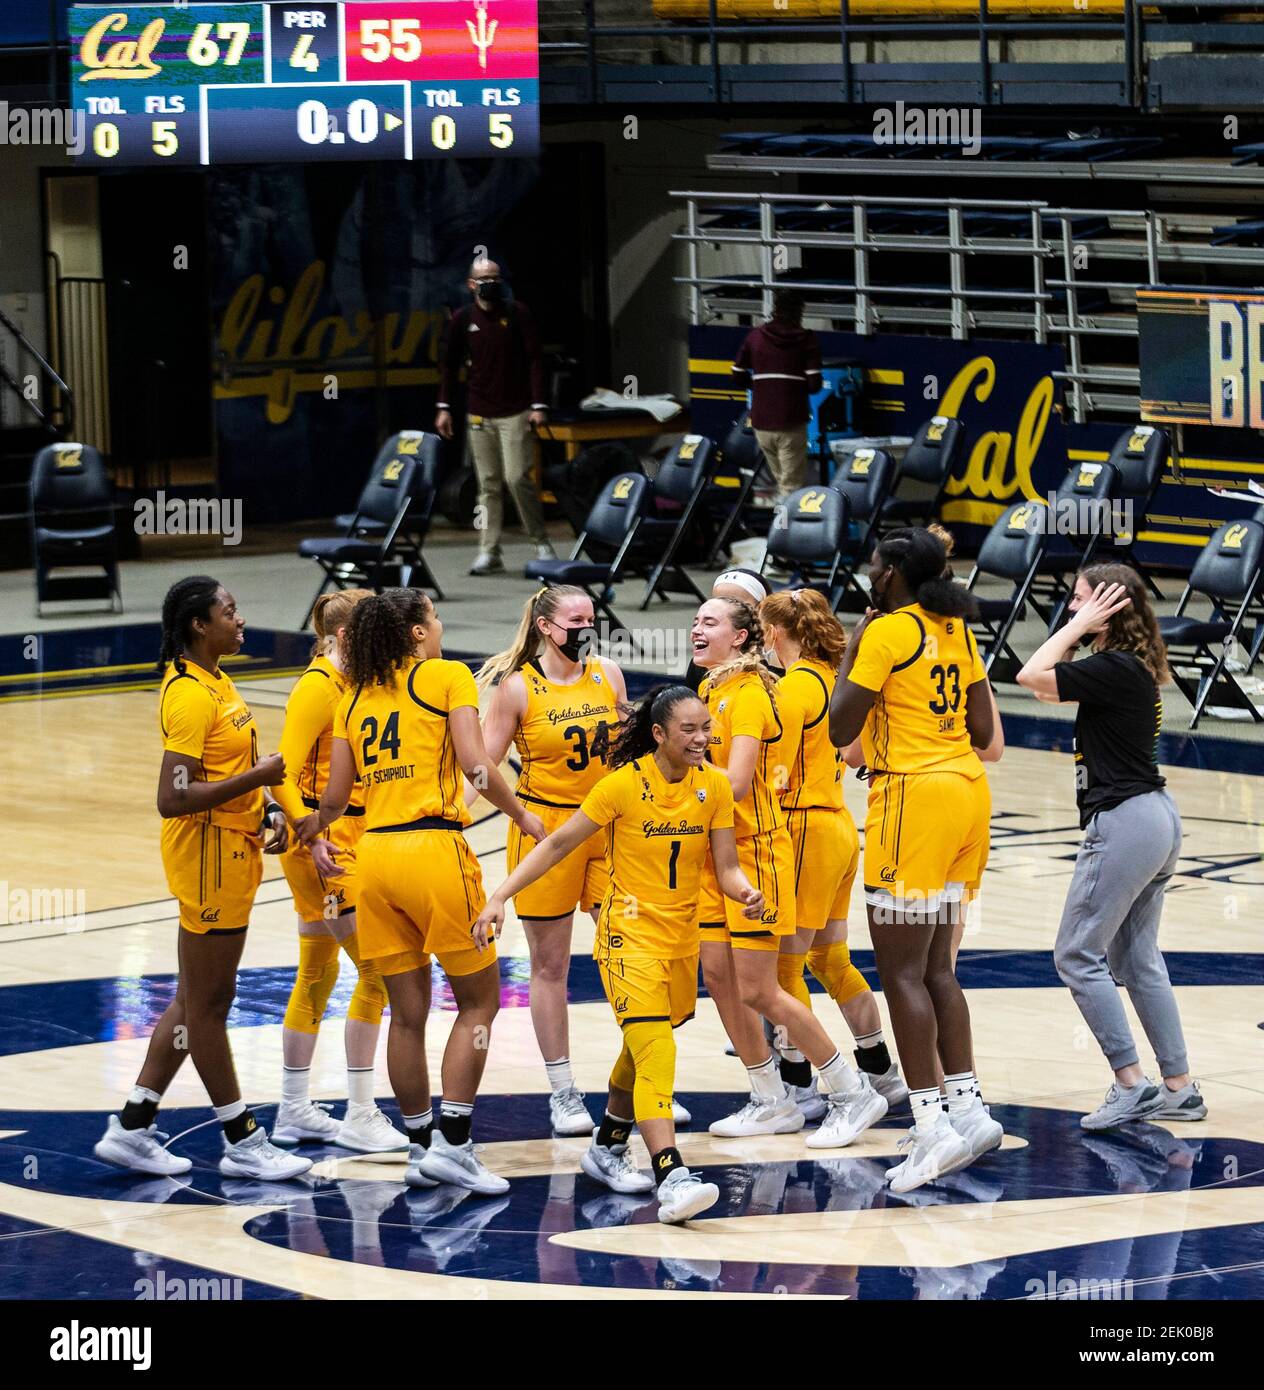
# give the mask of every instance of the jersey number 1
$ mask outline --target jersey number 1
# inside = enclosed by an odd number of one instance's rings
[[[677,864],[681,847],[681,841],[672,839],[669,863],[669,888],[673,890],[677,889]]]

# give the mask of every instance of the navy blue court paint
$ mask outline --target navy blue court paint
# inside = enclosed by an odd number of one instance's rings
[[[945,1268],[858,1266],[847,1258],[847,1236],[839,1232],[837,1265],[775,1264],[758,1258],[758,1238],[733,1238],[737,1257],[720,1261],[619,1256],[551,1244],[550,1235],[654,1221],[654,1198],[616,1196],[579,1174],[516,1179],[506,1197],[486,1199],[449,1188],[411,1192],[393,1168],[394,1181],[316,1180],[273,1185],[225,1180],[216,1171],[220,1140],[213,1126],[195,1130],[172,1147],[195,1162],[188,1182],[141,1179],[102,1165],[90,1156],[103,1113],[34,1113],[4,1115],[3,1124],[26,1132],[0,1144],[0,1182],[70,1196],[180,1205],[277,1205],[284,1209],[252,1219],[244,1228],[251,1239],[322,1258],[486,1281],[538,1282],[608,1288],[848,1295],[854,1298],[1056,1297],[1059,1284],[1077,1288],[1079,1297],[1141,1300],[1264,1297],[1264,1228],[1240,1225],[1067,1246]],[[999,1105],[994,1111],[1007,1129],[1028,1139],[1028,1147],[987,1157],[963,1172],[900,1199],[885,1187],[886,1160],[825,1157],[817,1162],[729,1163],[699,1170],[722,1188],[721,1203],[696,1222],[745,1216],[994,1203],[995,1220],[1002,1220],[1009,1201],[1079,1199],[1090,1195],[1172,1193],[1207,1188],[1244,1191],[1264,1183],[1264,1146],[1227,1139],[1190,1140],[1144,1124],[1112,1135],[1086,1136],[1068,1112]],[[221,1277],[197,1266],[195,1249],[188,1265],[9,1220],[0,1239],[0,1297],[135,1298],[138,1280]],[[484,1096],[475,1111],[475,1138],[480,1143],[548,1135],[546,1098]],[[699,1129],[726,1111],[731,1097],[685,1094]],[[205,1117],[203,1111],[163,1111],[162,1123],[175,1134]],[[293,1297],[286,1291],[251,1282],[245,1298]],[[1231,1158],[1242,1176],[1226,1182]],[[271,1121],[271,1107],[259,1107],[260,1119]]]

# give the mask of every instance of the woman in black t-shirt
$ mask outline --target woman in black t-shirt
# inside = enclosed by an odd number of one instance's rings
[[[1076,797],[1084,836],[1054,949],[1055,964],[1114,1071],[1115,1079],[1102,1106],[1080,1121],[1085,1130],[1103,1130],[1134,1120],[1199,1120],[1207,1114],[1197,1083],[1190,1078],[1180,1018],[1158,940],[1163,895],[1179,857],[1182,835],[1180,815],[1157,768],[1157,743],[1162,721],[1160,687],[1170,679],[1163,642],[1140,575],[1125,565],[1098,565],[1078,574],[1067,624],[1044,643],[1018,674],[1018,681],[1045,702],[1078,702],[1075,730]],[[1157,1059],[1163,1081],[1158,1086],[1145,1077],[1116,984],[1125,986]],[[1084,641],[1091,641],[1091,653],[1075,662],[1066,658]]]

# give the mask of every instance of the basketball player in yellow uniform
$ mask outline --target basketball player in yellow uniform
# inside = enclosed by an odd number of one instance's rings
[[[714,873],[705,871],[699,905],[702,968],[707,988],[750,1078],[751,1099],[741,1110],[710,1125],[711,1133],[732,1136],[795,1132],[804,1126],[804,1115],[783,1084],[758,1016],[783,1029],[821,1074],[827,1107],[823,1130],[806,1141],[812,1146],[833,1147],[849,1143],[886,1113],[887,1101],[843,1059],[809,1008],[782,988],[777,976],[780,943],[796,931],[793,850],[775,787],[775,769],[784,757],[778,745],[781,727],[770,691],[776,681],[762,664],[763,631],[756,611],[741,600],[714,597],[700,606],[691,633],[695,662],[708,673],[701,690],[712,719],[710,760],[728,776],[734,798],[738,861],[747,877],[764,895],[764,910],[758,923],[746,923],[719,892]]]
[[[594,952],[605,991],[623,1033],[623,1048],[611,1074],[606,1113],[580,1163],[586,1175],[620,1193],[647,1192],[657,1184],[660,1221],[679,1223],[715,1204],[720,1192],[686,1168],[674,1143],[673,1096],[676,1051],[672,1030],[692,1017],[696,1007],[698,960],[697,901],[708,848],[724,893],[738,904],[739,920],[759,919],[765,899],[740,870],[734,844],[732,794],[724,775],[704,761],[711,729],[705,704],[687,687],[678,685],[654,689],[636,706],[619,732],[611,757],[612,771],[589,792],[581,808],[524,858],[490,899],[475,925],[476,942],[499,934],[508,899],[538,881],[595,834],[605,845],[611,875],[598,918]],[[634,1122],[651,1153],[652,1181],[636,1170],[626,1151]]]
[[[356,851],[360,951],[384,977],[391,1010],[387,1068],[411,1143],[405,1181],[420,1188],[447,1182],[484,1194],[504,1193],[509,1184],[480,1164],[470,1137],[473,1102],[485,1067],[490,1030],[499,1007],[499,972],[494,948],[479,951],[471,942],[471,928],[485,901],[480,868],[462,833],[469,820],[462,775],[481,778],[489,801],[534,838],[545,837],[538,819],[515,799],[483,748],[475,680],[464,664],[441,658],[442,624],[428,596],[413,589],[394,589],[356,604],[347,623],[345,657],[349,688],[335,713],[329,775],[316,817],[301,832],[323,874],[336,867],[339,851],[319,834],[343,815],[357,781],[364,791],[365,829]],[[459,1010],[443,1058],[439,1128],[434,1130],[425,1043],[430,957],[438,956]]]
[[[360,1152],[375,1153],[408,1149],[407,1137],[393,1127],[374,1100],[374,1061],[386,995],[381,976],[361,958],[356,931],[355,849],[364,827],[363,799],[357,786],[345,813],[323,833],[341,851],[338,876],[327,880],[320,875],[309,850],[296,840],[281,860],[298,914],[299,962],[284,1021],[282,1099],[272,1133],[274,1144],[291,1145],[310,1140],[332,1143]],[[373,591],[349,588],[320,596],[312,613],[317,642],[311,662],[296,683],[288,701],[280,748],[288,772],[276,795],[291,825],[296,828],[317,810],[327,777],[334,714],[347,689],[339,641],[353,608]],[[344,1035],[347,1061],[348,1108],[341,1122],[310,1100],[310,1070],[318,1032],[330,996],[338,981],[340,948],[355,962],[359,977],[348,1006]]]
[[[223,1131],[222,1175],[275,1181],[300,1176],[312,1166],[308,1160],[273,1147],[241,1098],[225,1022],[236,992],[236,972],[262,867],[262,853],[283,850],[287,837],[284,815],[275,803],[265,805],[264,788],[282,782],[285,769],[279,753],[259,758],[257,728],[250,710],[219,662],[242,649],[245,625],[232,596],[210,576],[191,576],[174,584],[163,601],[159,718],[164,750],[157,795],[163,863],[170,891],[179,904],[179,976],[175,997],[156,1025],[138,1081],[93,1152],[104,1161],[147,1174],[173,1175],[189,1171],[191,1162],[168,1152],[155,1123],[159,1103],[187,1055],[191,1055]],[[265,847],[262,828],[267,822],[273,833]]]
[[[777,682],[775,701],[782,728],[776,782],[793,848],[797,932],[781,940],[777,974],[783,989],[811,1008],[803,973],[805,964],[837,1003],[857,1043],[856,1063],[892,1107],[908,1097],[885,1043],[877,1004],[865,978],[851,961],[847,941],[847,914],[859,857],[859,842],[853,818],[844,803],[840,754],[829,738],[828,710],[847,636],[823,594],[810,589],[776,591],[758,608],[767,646],[785,672]],[[782,1077],[809,1122],[825,1113],[825,1101],[811,1081],[810,1065],[789,1039],[780,1048]]]
[[[972,596],[947,576],[943,541],[923,528],[903,528],[884,537],[874,552],[870,572],[871,591],[878,606],[860,622],[842,662],[830,709],[830,737],[841,747],[861,735],[870,788],[864,855],[865,896],[876,960],[910,1094],[914,1122],[907,1159],[889,1172],[893,1191],[906,1192],[965,1165],[1001,1143],[1002,1131],[983,1105],[974,1073],[969,1008],[954,974],[952,944],[964,894],[978,887],[989,852],[990,793],[978,752],[993,743],[994,707],[968,619],[975,610]],[[941,1056],[948,1109],[943,1113],[937,1075]]]
[[[588,594],[574,586],[544,587],[527,601],[511,647],[485,661],[476,678],[481,687],[495,686],[483,728],[488,754],[498,766],[512,743],[522,764],[515,795],[536,813],[549,833],[566,822],[607,770],[608,742],[619,721],[619,705],[627,700],[620,667],[596,654],[593,603]],[[574,914],[577,908],[595,914],[605,895],[607,876],[603,838],[595,835],[515,899],[515,910],[524,930],[531,958],[530,1002],[533,1025],[550,1086],[550,1115],[554,1132],[565,1137],[592,1133],[594,1124],[575,1085],[570,1061],[567,992]],[[509,827],[506,864],[512,873],[532,846],[515,826]],[[478,788],[472,785],[466,792],[467,804],[477,799]]]

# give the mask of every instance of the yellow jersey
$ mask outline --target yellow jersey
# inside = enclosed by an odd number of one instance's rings
[[[284,725],[279,748],[286,766],[285,784],[275,789],[277,800],[291,822],[297,822],[317,807],[328,780],[334,716],[348,689],[348,681],[325,655],[315,656],[294,686],[286,705]],[[347,814],[363,814],[363,794],[358,782],[352,792]]]
[[[226,672],[210,673],[186,658],[183,674],[172,664],[167,668],[160,688],[159,717],[164,750],[199,760],[203,782],[222,781],[249,771],[258,760],[258,732],[252,713]],[[205,812],[173,820],[194,820],[255,835],[260,831],[265,800],[261,787]]]
[[[598,918],[594,954],[597,958],[612,952],[647,955],[662,960],[685,958],[698,953],[697,903],[712,830],[734,826],[733,796],[727,778],[713,766],[692,767],[679,782],[667,782],[651,754],[612,771],[594,786],[580,808],[583,814],[606,830],[606,850],[610,881]]]
[[[449,712],[466,706],[478,710],[478,692],[471,671],[461,662],[435,658],[413,660],[398,671],[389,685],[359,686],[344,695],[334,718],[333,737],[349,741],[366,809],[365,831],[422,828],[414,822],[435,818],[467,826],[472,818],[463,801],[464,780],[448,728]]]
[[[776,781],[784,811],[816,808],[840,809],[844,806],[841,767],[841,751],[832,744],[829,733],[828,713],[837,673],[824,662],[803,658],[793,662],[777,683],[776,707],[782,725],[780,770]]]
[[[730,676],[716,689],[709,678],[703,682],[700,694],[707,704],[712,722],[710,759],[718,768],[728,767],[733,738],[744,735],[752,736],[760,741],[751,793],[735,806],[735,830],[738,839],[770,831],[786,824],[775,788],[781,726],[774,703],[757,673],[746,671]]]
[[[575,809],[608,770],[606,763],[610,736],[619,721],[616,698],[597,656],[587,658],[581,678],[570,685],[552,683],[533,662],[519,669],[526,688],[527,707],[514,738],[522,769],[515,792],[522,801]]]
[[[903,774],[944,771],[960,773],[974,780],[985,771],[970,741],[965,718],[966,688],[986,677],[975,640],[963,618],[935,615],[914,603],[874,619],[865,630],[848,679],[878,695],[862,730],[862,749],[870,772]]]

